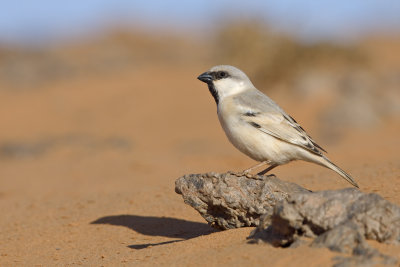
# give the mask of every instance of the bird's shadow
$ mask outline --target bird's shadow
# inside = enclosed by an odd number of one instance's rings
[[[188,221],[181,219],[166,217],[139,216],[137,215],[115,215],[113,216],[108,216],[102,217],[90,223],[93,224],[106,224],[118,226],[123,226],[145,235],[154,236],[161,236],[173,238],[177,238],[174,240],[157,243],[138,244],[127,246],[133,249],[143,249],[148,247],[178,242],[204,235],[207,235],[218,231],[209,226],[208,224]]]

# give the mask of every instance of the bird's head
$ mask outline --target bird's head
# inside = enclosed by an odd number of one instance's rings
[[[201,74],[198,78],[201,81],[207,83],[209,90],[218,105],[219,101],[228,96],[236,94],[253,87],[251,82],[244,72],[235,67],[227,65],[220,65],[213,67],[209,70]]]

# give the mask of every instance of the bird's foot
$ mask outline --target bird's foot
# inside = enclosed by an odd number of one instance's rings
[[[229,174],[239,177],[241,177],[245,176],[246,178],[253,179],[260,179],[259,175],[255,175],[253,174],[249,171],[245,170],[246,171],[238,172],[228,171]]]
[[[228,173],[235,176],[239,177],[247,175],[244,173],[246,172],[239,172],[230,171],[226,172]]]

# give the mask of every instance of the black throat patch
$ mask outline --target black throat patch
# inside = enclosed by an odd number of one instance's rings
[[[218,106],[219,101],[219,97],[218,93],[215,88],[214,84],[211,82],[209,83],[208,84],[208,88],[212,96],[213,96],[216,103]]]

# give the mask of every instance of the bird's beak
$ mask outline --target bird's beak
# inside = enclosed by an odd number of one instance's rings
[[[211,72],[204,72],[204,73],[197,77],[197,79],[198,79],[203,82],[208,83],[212,82],[213,78],[211,74],[209,73]]]

